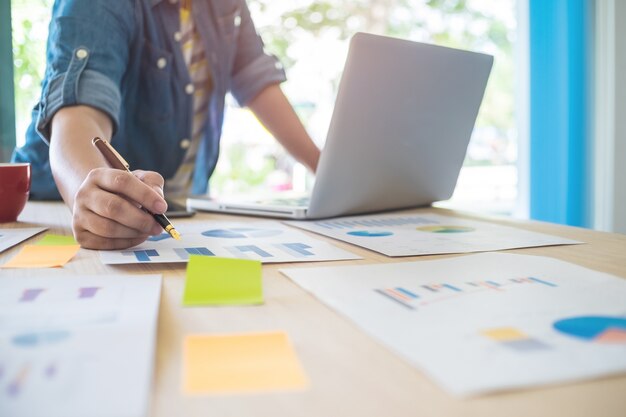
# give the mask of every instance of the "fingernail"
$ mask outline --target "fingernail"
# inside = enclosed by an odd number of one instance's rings
[[[163,233],[163,229],[161,226],[157,225],[156,225],[152,227],[151,234],[152,236],[159,235],[162,233]]]
[[[167,207],[166,203],[162,201],[158,201],[154,204],[155,212],[158,213],[163,213],[166,211]]]

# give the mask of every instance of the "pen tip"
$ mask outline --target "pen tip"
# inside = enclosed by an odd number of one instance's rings
[[[169,232],[172,237],[176,240],[180,240],[181,239],[181,235],[180,234],[176,229],[172,228]]]

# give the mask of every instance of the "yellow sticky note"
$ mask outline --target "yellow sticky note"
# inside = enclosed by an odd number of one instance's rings
[[[187,266],[185,287],[183,297],[183,304],[187,306],[204,305],[230,305],[259,304],[263,303],[261,263],[259,261],[191,255]]]
[[[498,328],[486,330],[480,332],[485,336],[491,339],[501,341],[507,341],[527,339],[529,337],[515,328],[505,327],[503,328]]]
[[[80,249],[80,245],[51,246],[27,245],[15,256],[1,267],[5,268],[38,268],[61,267],[67,263]]]
[[[308,387],[308,380],[285,332],[269,332],[265,333],[235,334],[231,335],[190,335],[184,340],[183,389],[187,394],[211,394],[284,390],[299,390]]]
[[[51,234],[47,234],[41,239],[35,243],[35,245],[42,246],[57,246],[76,245],[78,244],[73,236],[59,235]]]

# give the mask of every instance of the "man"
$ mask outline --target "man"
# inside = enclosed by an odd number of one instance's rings
[[[207,191],[208,180],[217,163],[226,92],[230,91],[241,105],[247,105],[267,128],[290,153],[314,172],[319,158],[319,150],[311,140],[279,86],[286,76],[276,58],[265,54],[244,0],[57,0],[53,8],[47,52],[47,67],[40,101],[35,107],[25,146],[15,152],[13,160],[31,162],[33,171],[32,198],[49,199],[62,197],[72,211],[74,236],[83,247],[97,249],[116,249],[130,247],[161,231],[157,223],[139,206],[158,214],[166,211],[163,188],[168,195],[202,194]],[[93,137],[107,138],[136,171],[131,174],[111,169],[91,143]]]

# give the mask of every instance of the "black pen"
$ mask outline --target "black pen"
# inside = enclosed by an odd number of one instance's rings
[[[129,165],[119,153],[105,140],[98,137],[95,137],[92,141],[92,143],[100,152],[111,167],[115,169],[125,170],[125,171],[130,172]],[[164,214],[154,214],[145,209],[143,209],[155,219],[171,237],[177,240],[180,240],[181,236]]]

